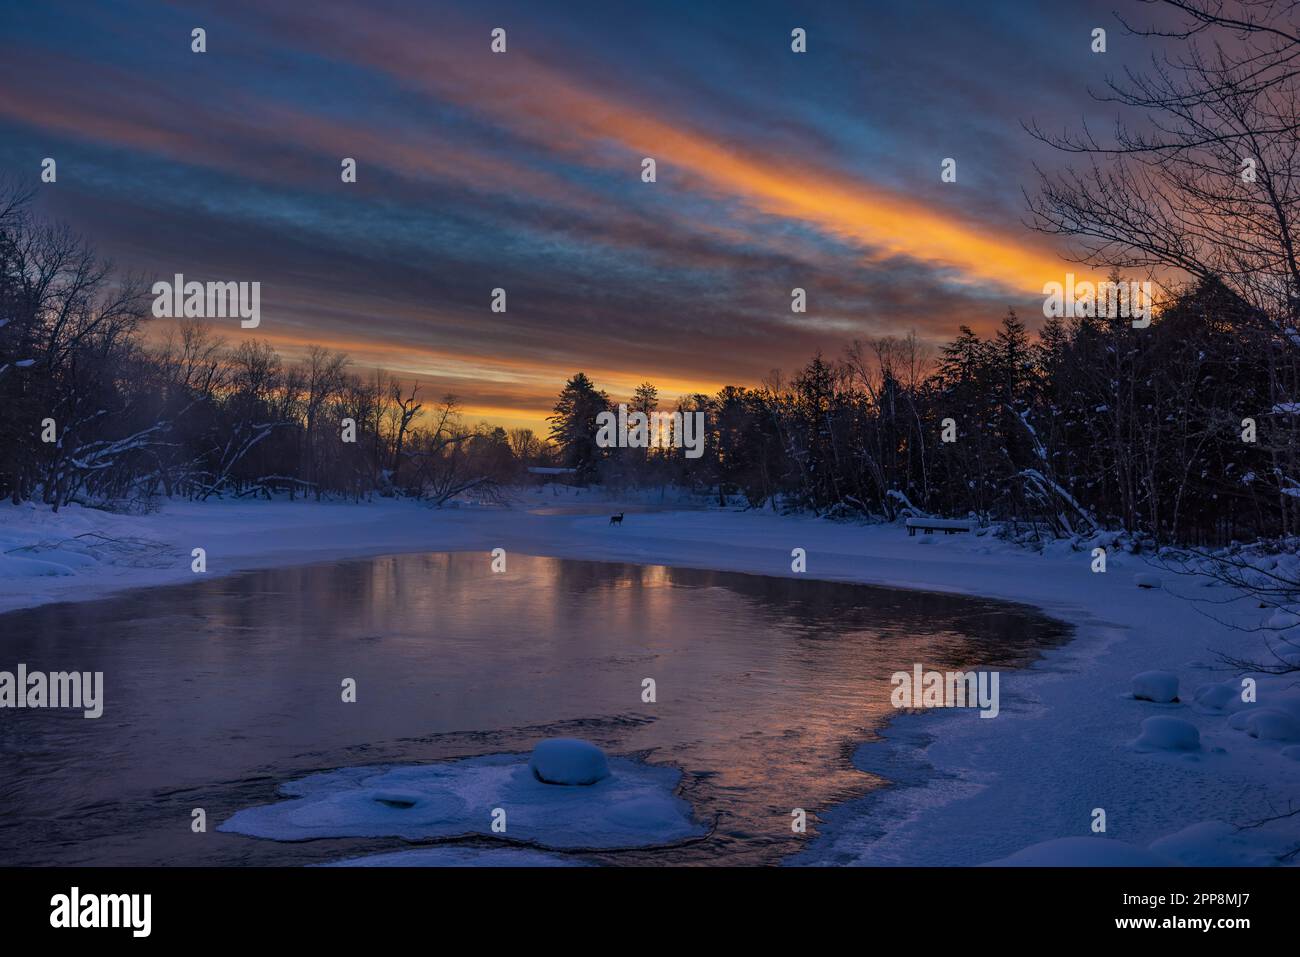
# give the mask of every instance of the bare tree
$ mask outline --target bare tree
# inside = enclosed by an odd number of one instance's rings
[[[1175,31],[1131,26],[1133,32],[1177,45],[1174,51],[1153,57],[1148,71],[1109,81],[1099,100],[1118,105],[1133,117],[1104,142],[1085,129],[1078,135],[1050,136],[1031,123],[1030,132],[1060,150],[1089,159],[1087,168],[1042,176],[1041,193],[1029,201],[1034,227],[1075,239],[1080,260],[1095,266],[1139,270],[1178,270],[1202,281],[1220,280],[1253,307],[1252,314],[1264,329],[1300,349],[1295,333],[1300,306],[1300,267],[1296,233],[1300,211],[1300,35],[1295,27],[1296,4],[1253,0],[1161,0],[1164,7],[1187,15],[1188,25]]]

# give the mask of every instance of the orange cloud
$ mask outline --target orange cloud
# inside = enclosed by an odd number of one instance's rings
[[[796,220],[860,245],[868,259],[880,261],[897,256],[952,270],[957,281],[1040,294],[1043,282],[1060,278],[1067,266],[1038,236],[1016,237],[952,215],[807,160],[766,156],[751,147],[740,148],[657,116],[606,91],[595,92],[527,54],[514,51],[501,58],[489,53],[485,42],[469,50],[465,44],[437,43],[396,22],[373,23],[383,44],[366,43],[363,37],[331,38],[349,55],[369,68],[389,73],[405,85],[482,112],[515,134],[586,164],[625,169],[631,187],[639,186],[640,157],[655,157],[661,190],[682,186],[739,202],[754,213]],[[935,189],[961,189],[940,183],[936,160]]]

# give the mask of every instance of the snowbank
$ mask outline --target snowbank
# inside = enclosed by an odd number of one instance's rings
[[[1167,867],[1176,862],[1147,850],[1118,840],[1099,837],[1069,837],[1045,841],[1027,847],[1005,858],[990,862],[986,866],[1037,867]]]
[[[1055,839],[1029,846],[1001,860],[990,862],[987,866],[1066,866],[1097,867],[1190,866],[1223,867],[1275,865],[1292,847],[1277,835],[1237,828],[1221,821],[1203,821],[1153,842],[1145,849],[1122,841],[1096,836]]]
[[[1189,866],[1274,866],[1291,848],[1286,840],[1278,835],[1254,830],[1241,830],[1221,821],[1207,821],[1192,825],[1178,832],[1153,842],[1149,847],[1152,852]]]

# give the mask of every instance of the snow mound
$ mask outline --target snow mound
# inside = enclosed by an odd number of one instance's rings
[[[1250,702],[1232,715],[1228,722],[1231,729],[1249,732],[1252,723],[1259,713],[1270,712],[1290,718],[1293,722],[1300,723],[1300,698],[1293,692],[1273,690],[1277,685],[1267,686],[1261,681],[1261,698],[1268,702]],[[1288,680],[1290,676],[1282,676]],[[1265,697],[1264,691],[1268,692]]]
[[[1262,740],[1280,741],[1289,743],[1300,742],[1300,722],[1287,713],[1269,708],[1249,711],[1245,724],[1245,730],[1252,737]]]
[[[1238,699],[1240,694],[1240,687],[1236,682],[1228,681],[1220,683],[1211,683],[1200,686],[1194,693],[1194,699],[1197,705],[1209,711],[1221,712],[1227,708],[1233,701]]]
[[[1174,862],[1151,851],[1117,840],[1108,838],[1075,836],[1050,840],[1031,845],[1002,859],[989,862],[981,866],[1050,867],[1168,867]]]
[[[1189,866],[1275,866],[1287,847],[1280,844],[1277,836],[1254,831],[1240,831],[1228,824],[1218,821],[1205,821],[1187,827],[1150,844],[1151,851],[1178,863]]]
[[[1182,719],[1166,716],[1156,716],[1145,719],[1142,723],[1142,731],[1134,745],[1140,750],[1190,751],[1200,750],[1199,730],[1192,724]]]
[[[693,820],[690,805],[673,793],[681,777],[679,770],[622,759],[608,759],[609,776],[586,787],[558,787],[538,781],[524,755],[502,754],[427,765],[355,767],[320,773],[281,786],[280,793],[292,800],[240,810],[220,826],[218,830],[283,841],[349,837],[394,837],[410,840],[479,835],[559,848],[615,848],[666,844],[701,835],[705,830]],[[497,810],[504,811],[505,832],[492,831],[493,822],[502,820]]]
[[[1282,748],[1280,752],[1281,756],[1293,760],[1300,761],[1300,745],[1293,745]]]
[[[1161,580],[1158,576],[1148,573],[1137,573],[1133,578],[1135,585],[1140,588],[1147,589],[1156,589],[1161,587]]]
[[[1268,687],[1268,708],[1288,714],[1300,722],[1300,688],[1295,685],[1294,679],[1289,673],[1272,678]]]
[[[529,765],[534,776],[540,781],[547,784],[584,786],[593,784],[610,776],[606,756],[598,746],[584,740],[569,738],[552,738],[540,742],[535,746]]]
[[[1178,693],[1179,679],[1175,674],[1164,671],[1147,671],[1134,676],[1132,680],[1132,691],[1134,698],[1160,703],[1172,703],[1178,701]]]
[[[319,865],[325,867],[561,867],[586,866],[582,861],[524,848],[464,846],[440,846],[399,851],[347,859]]]

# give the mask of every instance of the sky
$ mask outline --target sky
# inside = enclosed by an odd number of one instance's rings
[[[647,379],[668,399],[729,384],[756,385],[775,369],[793,372],[819,350],[834,356],[852,339],[909,333],[940,344],[964,324],[989,331],[1012,306],[1032,324],[1042,319],[1042,286],[1072,270],[1063,243],[1027,229],[1024,190],[1034,191],[1034,164],[1056,169],[1064,160],[1023,131],[1030,120],[1052,131],[1113,125],[1113,109],[1089,97],[1110,76],[1147,62],[1150,41],[1126,35],[1111,10],[1142,22],[1152,15],[1136,0],[777,3],[455,2],[396,0],[36,3],[0,0],[0,176],[37,187],[37,210],[70,224],[122,269],[170,279],[260,281],[262,318],[258,329],[221,328],[227,339],[266,338],[290,359],[314,343],[346,351],[356,372],[382,368],[421,385],[425,398],[457,394],[469,418],[540,429],[565,379],[581,369],[618,401]],[[57,159],[57,183],[40,184],[42,158]],[[1107,53],[1090,52],[1092,29],[1107,28]],[[807,290],[807,313],[791,312],[792,288]],[[192,28],[206,30],[207,53],[191,52]],[[357,182],[341,181],[342,158],[357,160]],[[807,53],[791,51],[792,29],[806,30]],[[506,30],[506,53],[491,52],[492,29]],[[941,182],[943,159],[956,159],[957,182]],[[494,288],[506,289],[506,312],[490,310]],[[656,182],[642,182],[643,158],[655,158]]]

